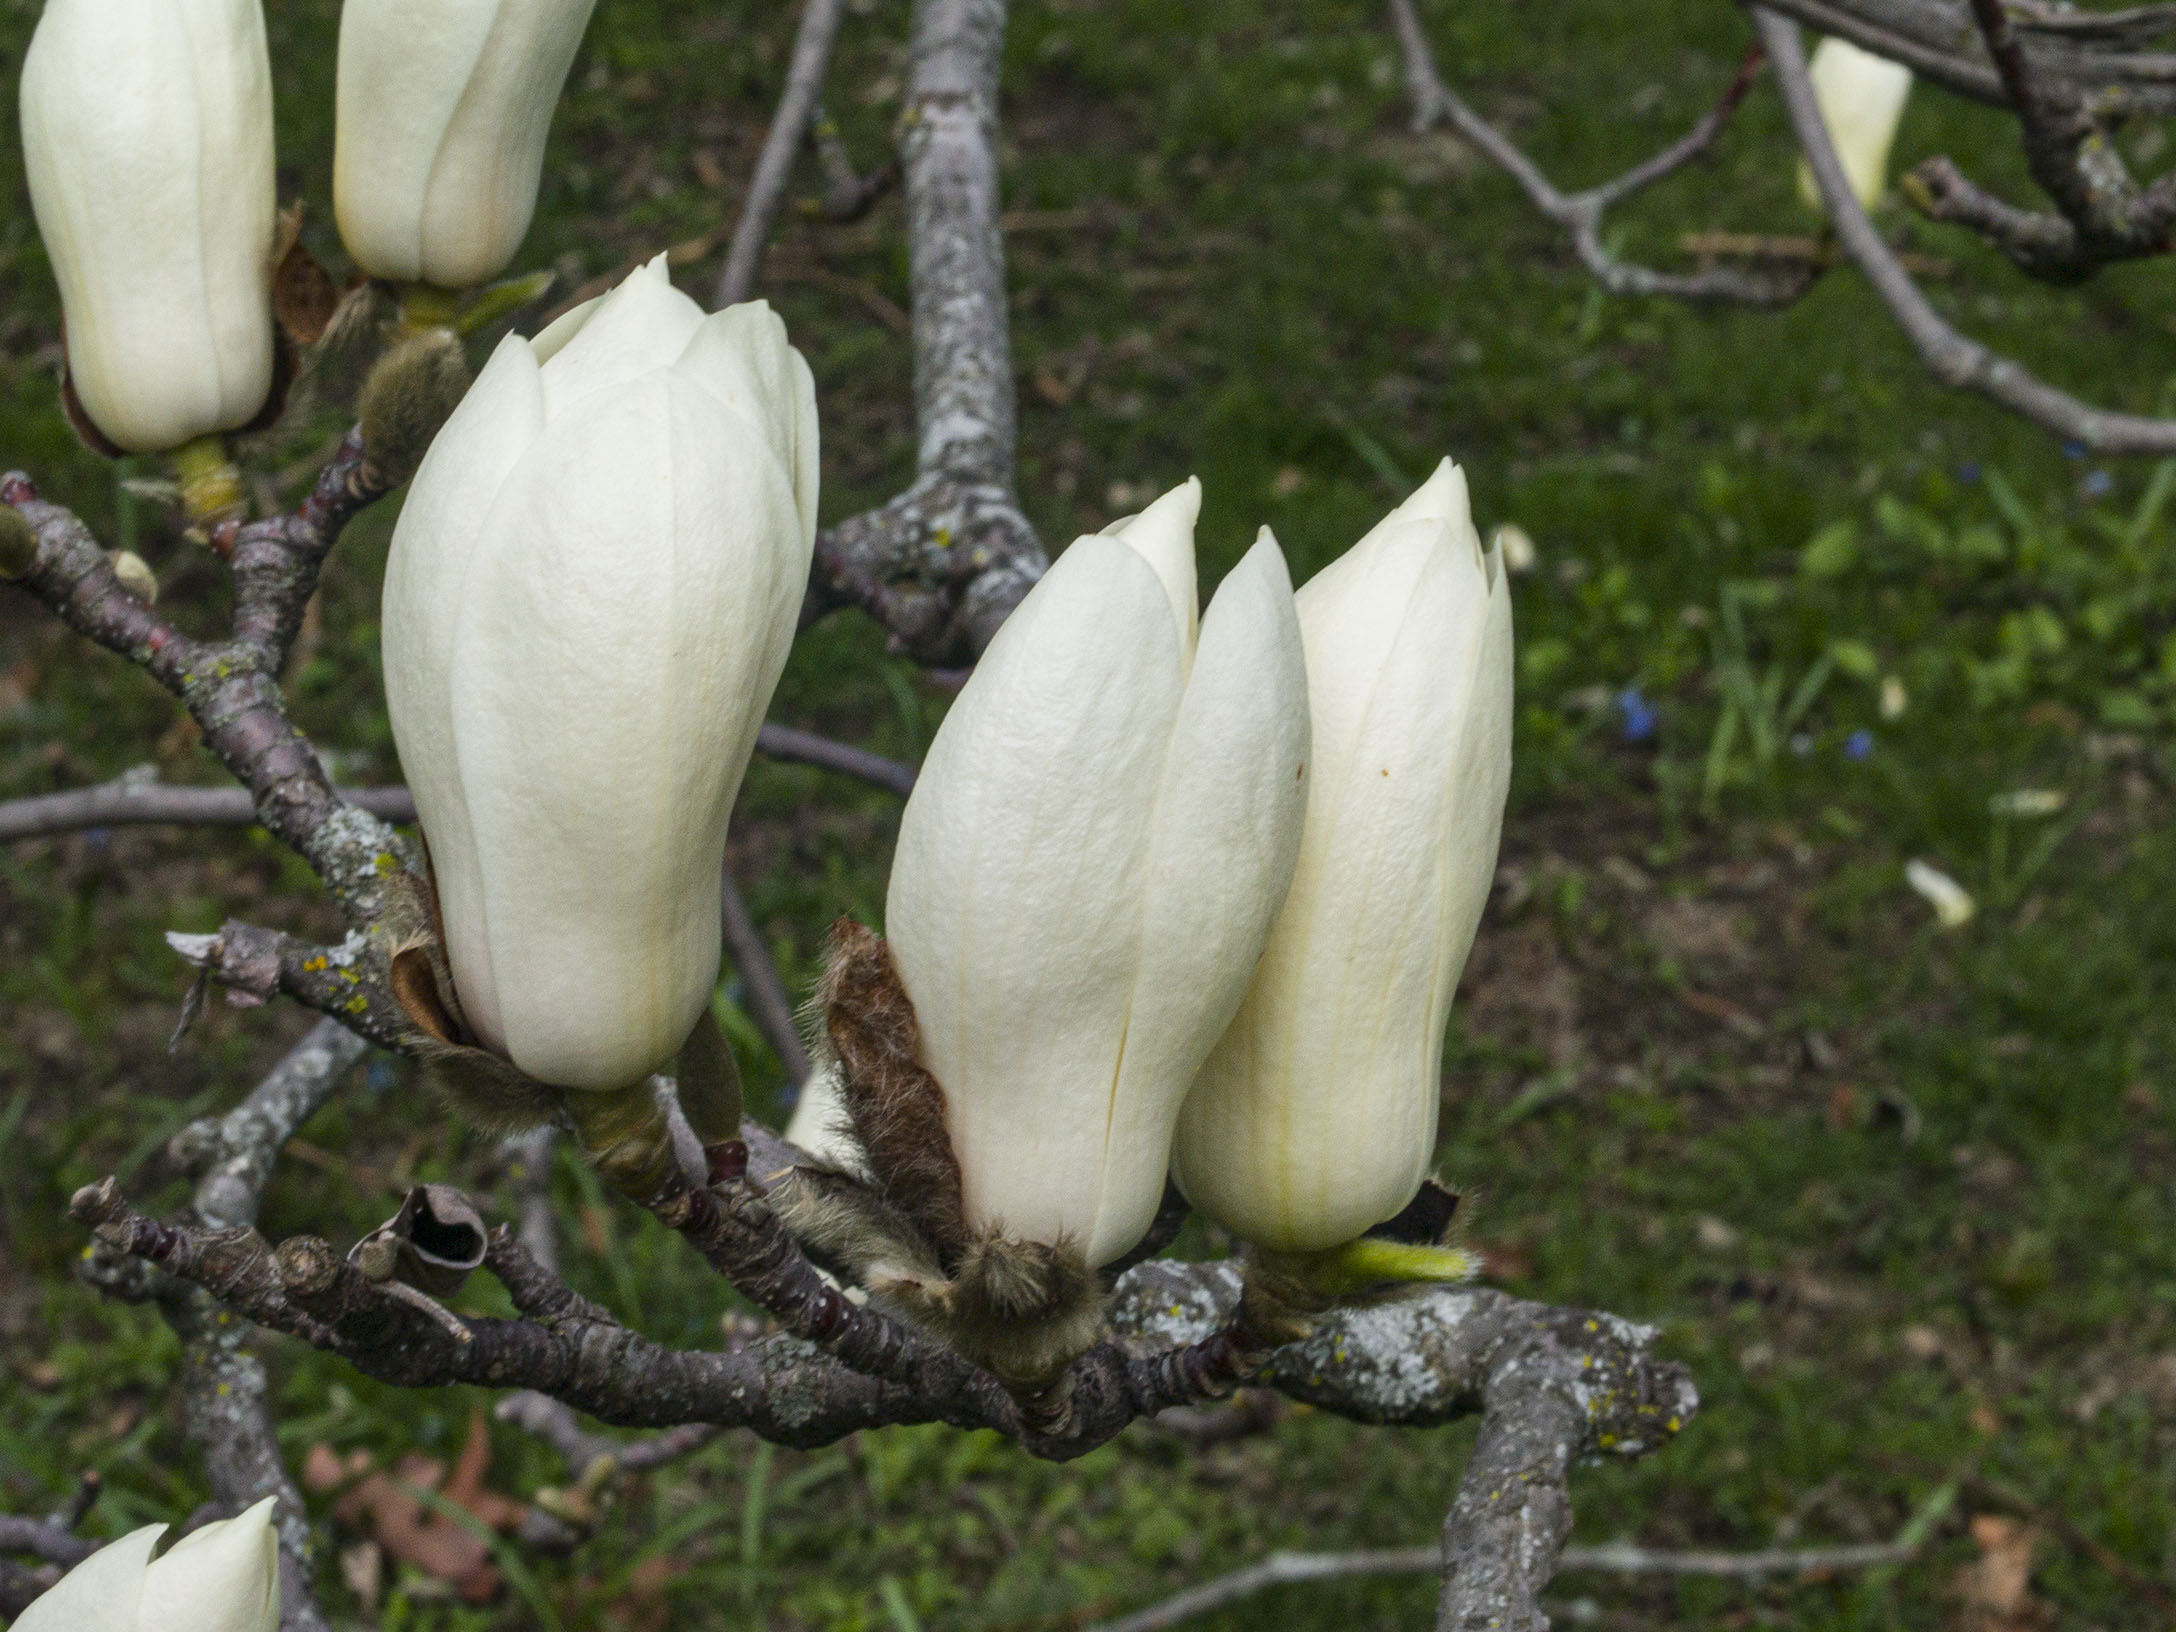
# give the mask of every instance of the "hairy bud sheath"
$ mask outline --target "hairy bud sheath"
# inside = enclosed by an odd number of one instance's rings
[[[662,256],[532,340],[507,337],[425,455],[395,532],[386,575],[382,633],[390,719],[434,865],[451,974],[465,1020],[481,1040],[537,1081],[602,1091],[634,1084],[680,1049],[709,1000],[720,953],[720,872],[727,816],[792,638],[811,560],[817,496],[817,430],[812,379],[776,316],[760,301],[708,316],[669,284]]]
[[[1886,193],[1888,160],[1912,84],[1912,71],[1903,65],[1867,51],[1846,39],[1823,38],[1813,52],[1808,73],[1823,122],[1851,188],[1864,209],[1872,211]],[[1824,208],[1809,165],[1799,160],[1798,189],[1805,204],[1817,210]]]
[[[1308,751],[1304,669],[1285,560],[1267,533],[1226,580],[1198,629],[1193,534],[1201,489],[1191,480],[1130,520],[1072,545],[1003,626],[939,730],[903,818],[887,903],[887,937],[920,1026],[920,1059],[942,1086],[971,1230],[999,1229],[1026,1242],[1073,1243],[1093,1265],[1117,1258],[1145,1233],[1161,1197],[1178,1100],[1238,1002],[1291,873],[1304,803]]]
[[[550,118],[594,5],[594,0],[345,0],[338,51],[334,177],[335,213],[342,240],[361,268],[374,277],[462,290],[490,280],[511,261],[532,221]]]
[[[275,362],[270,260],[276,216],[272,92],[264,22],[258,0],[48,0],[24,61],[19,102],[30,197],[61,293],[70,380],[84,412],[108,441],[127,452],[163,452],[254,420],[270,392]]]
[[[1314,752],[1303,835],[1293,881],[1244,1001],[1185,1100],[1174,1149],[1175,1176],[1191,1202],[1247,1242],[1279,1252],[1316,1252],[1345,1242],[1398,1213],[1416,1193],[1434,1151],[1442,1046],[1451,1000],[1491,885],[1508,785],[1512,715],[1512,637],[1508,582],[1498,553],[1483,554],[1470,518],[1464,475],[1447,459],[1427,483],[1344,556],[1313,578],[1296,597],[1306,663]]]
[[[278,1541],[273,1526],[275,1498],[267,1497],[233,1519],[208,1523],[184,1537],[155,1561],[151,1556],[167,1525],[144,1526],[92,1554],[37,1600],[13,1623],[14,1632],[270,1632],[277,1632],[280,1616]]]

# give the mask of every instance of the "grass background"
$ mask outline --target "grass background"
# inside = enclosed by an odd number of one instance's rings
[[[2176,842],[2168,824],[2176,677],[2176,465],[2105,465],[1926,379],[1859,279],[1840,271],[1778,316],[1602,299],[1510,184],[1449,137],[1409,132],[1384,17],[1343,0],[1026,0],[1008,39],[1004,153],[1025,505],[1054,545],[1200,473],[1206,581],[1271,523],[1303,578],[1345,547],[1447,452],[1468,466],[1483,527],[1514,519],[1540,546],[1518,593],[1520,713],[1504,875],[1452,1022],[1441,1157],[1500,1285],[1652,1320],[1699,1377],[1704,1413],[1666,1454],[1576,1477],[1580,1537],[1688,1547],[1885,1538],[1945,1484],[1962,1495],[1916,1566],[1754,1586],[1565,1577],[1558,1597],[1603,1625],[1843,1628],[2160,1625],[2136,1580],[2176,1582]],[[396,1570],[374,1606],[329,1587],[350,1623],[448,1632],[536,1626],[1063,1628],[1138,1604],[1274,1546],[1410,1545],[1435,1534],[1471,1430],[1394,1434],[1291,1411],[1270,1432],[1205,1449],[1148,1427],[1062,1470],[951,1429],[885,1430],[806,1456],[734,1436],[625,1490],[593,1540],[481,1607]],[[87,1466],[109,1481],[94,1528],[181,1517],[206,1494],[170,1397],[177,1352],[157,1317],[76,1287],[66,1194],[106,1171],[171,1204],[163,1138],[232,1098],[307,1022],[287,1009],[215,1013],[173,1060],[163,1046],[185,978],[159,937],[237,916],[330,931],[307,871],[261,835],[114,831],[0,852],[0,1510],[45,1510]],[[519,263],[580,280],[710,229],[736,208],[791,38],[788,7],[603,0],[554,129],[537,223]],[[1607,175],[1682,130],[1729,80],[1749,31],[1725,0],[1455,5],[1423,5],[1446,73],[1567,183]],[[786,221],[765,279],[819,380],[827,521],[888,495],[912,468],[904,245],[894,199],[859,224]],[[2171,273],[2149,263],[2061,292],[2027,286],[1970,241],[1889,215],[1891,232],[1950,265],[1930,291],[1961,325],[2088,397],[2143,412],[2172,406]],[[0,586],[0,797],[80,784],[150,759],[177,779],[219,776],[156,689]],[[55,408],[56,304],[12,149],[0,158],[0,458],[150,557],[185,622],[218,615],[220,575],[69,435]],[[833,915],[879,922],[895,804],[811,770],[757,764],[734,822],[734,867],[797,989]],[[322,1158],[282,1166],[264,1225],[351,1240],[415,1176],[493,1189],[490,1154],[381,1061],[304,1132]],[[393,779],[374,621],[391,502],[349,528],[289,684],[298,714],[354,781]],[[655,1337],[707,1344],[731,1301],[685,1251],[566,1164],[555,1175],[573,1280]],[[1623,212],[1622,252],[1668,262],[1687,230],[1806,232],[1779,107],[1762,87],[1717,151]],[[946,700],[848,614],[801,638],[773,716],[917,758]],[[270,1348],[289,1447],[451,1455],[482,1396],[395,1392],[284,1343]],[[328,262],[333,3],[274,0],[283,194],[311,201],[311,239]],[[857,0],[828,102],[865,164],[884,153],[901,86],[904,6]],[[1420,1622],[1433,1589],[1420,1580],[1287,1588],[1228,1612],[1223,1625],[1348,1629]],[[1906,117],[1898,163],[1945,151],[2013,198],[2032,197],[2004,121],[1922,88]],[[2000,1618],[1963,1595],[1979,1553],[1967,1517],[2008,1510],[2039,1532],[2030,1593]],[[1947,934],[1901,880],[1908,857],[1929,858],[1975,891],[1981,915]],[[495,1426],[493,1483],[521,1497],[567,1476],[547,1450]],[[760,1103],[780,1086],[727,981],[720,995]],[[11,84],[37,7],[7,0],[0,49]],[[299,471],[330,421],[261,452],[264,469]],[[2122,139],[2151,172],[2165,137],[2145,125]],[[2054,814],[2014,814],[2018,789],[2061,794]]]

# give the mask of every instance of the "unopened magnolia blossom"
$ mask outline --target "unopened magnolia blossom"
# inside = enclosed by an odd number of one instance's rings
[[[482,1042],[543,1083],[608,1090],[633,1084],[676,1052],[710,999],[719,962],[721,869],[727,817],[794,632],[811,560],[817,497],[817,426],[811,376],[771,309],[757,301],[710,316],[671,286],[662,256],[535,338],[504,340],[422,461],[395,533],[385,580],[382,641],[391,722],[435,871],[452,973],[466,1021]]]
[[[1243,1240],[1288,1253],[1336,1247],[1395,1214],[1414,1196],[1434,1153],[1443,1039],[1452,997],[1493,878],[1511,758],[1512,637],[1508,582],[1498,552],[1483,553],[1471,521],[1464,474],[1447,459],[1425,485],[1296,596],[1308,678],[1313,748],[1305,826],[1292,883],[1244,1002],[1185,1099],[1174,1150],[1174,1174],[1191,1202]]]
[[[1912,73],[1906,66],[1867,51],[1846,39],[1823,38],[1811,56],[1809,75],[1824,125],[1853,192],[1864,209],[1873,210],[1886,194],[1888,161],[1912,83]],[[1811,208],[1823,208],[1809,165],[1799,161],[1799,192]]]
[[[22,137],[31,201],[60,289],[70,379],[85,413],[106,438],[127,452],[162,452],[254,420],[266,401],[275,365],[269,265],[275,224],[273,102],[264,22],[258,0],[48,0],[24,60],[20,92]]]
[[[970,1223],[1042,1243],[1072,1242],[1096,1265],[1119,1256],[1145,1233],[1163,1192],[1173,1117],[1186,1087],[1240,998],[1292,869],[1307,784],[1305,676],[1286,565],[1267,533],[1225,580],[1198,628],[1193,535],[1200,485],[1189,480],[1128,521],[1072,545],[1002,627],[941,727],[904,813],[887,902],[887,937],[920,1025],[922,1062],[942,1085]]]
[[[549,122],[596,0],[344,0],[337,68],[334,202],[341,238],[359,265],[374,277],[462,290],[493,277],[512,261],[533,216]]]
[[[141,1528],[92,1554],[35,1601],[12,1624],[12,1632],[277,1632],[280,1616],[278,1544],[273,1525],[275,1499],[267,1497],[234,1519],[209,1523],[188,1534],[155,1560],[151,1554],[168,1527],[162,1523]]]

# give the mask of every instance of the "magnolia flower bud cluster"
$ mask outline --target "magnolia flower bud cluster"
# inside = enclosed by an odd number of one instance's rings
[[[1190,1201],[1246,1241],[1288,1255],[1337,1247],[1401,1211],[1416,1193],[1433,1153],[1442,1043],[1451,999],[1492,878],[1510,767],[1511,635],[1507,575],[1474,534],[1463,475],[1447,461],[1416,495],[1296,595],[1267,529],[1196,624],[1193,533],[1201,489],[1190,481],[1127,522],[1073,544],[1002,629],[940,729],[903,818],[886,911],[891,952],[919,1024],[919,1060],[942,1087],[968,1228],[1076,1247],[1091,1266],[1117,1259],[1145,1234],[1170,1168]]]
[[[48,0],[24,61],[19,110],[32,205],[61,291],[69,378],[79,410],[103,440],[122,452],[164,452],[252,423],[266,407],[277,365],[272,286],[276,206],[271,72],[261,0]],[[458,291],[490,279],[512,260],[532,217],[549,120],[595,0],[347,0],[342,16],[336,100],[335,205],[342,237],[358,264],[371,276]]]
[[[277,1632],[280,1620],[278,1544],[272,1524],[276,1499],[268,1497],[234,1519],[209,1523],[189,1533],[155,1560],[151,1555],[168,1526],[160,1524],[143,1527],[93,1553],[35,1601],[13,1622],[13,1632]]]

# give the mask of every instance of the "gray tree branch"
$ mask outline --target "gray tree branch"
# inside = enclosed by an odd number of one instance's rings
[[[2165,454],[2176,450],[2176,422],[2095,408],[2039,379],[2014,361],[1959,333],[1937,312],[1875,228],[1845,178],[1816,103],[1797,26],[1781,11],[1754,7],[1751,15],[1773,66],[1793,130],[1807,160],[1839,241],[1876,291],[1929,370],[1948,387],[1975,392],[2093,450],[2113,454]]]
[[[379,911],[383,877],[405,854],[400,841],[380,819],[338,798],[316,753],[288,719],[278,677],[325,558],[348,518],[387,489],[363,453],[359,432],[351,432],[303,505],[291,514],[222,530],[214,540],[228,552],[236,592],[231,638],[216,643],[193,640],[125,591],[104,551],[77,516],[42,500],[20,471],[0,476],[0,500],[18,509],[39,537],[38,551],[21,583],[79,633],[135,663],[181,700],[202,731],[205,744],[248,791],[258,820],[308,859],[352,921],[367,922]]]
[[[1016,401],[1009,343],[996,137],[998,82],[1005,22],[1005,0],[915,0],[908,80],[898,136],[910,251],[917,430],[917,478],[897,499],[820,534],[804,622],[840,606],[859,605],[887,628],[894,649],[934,666],[973,660],[1047,566],[1048,557],[1016,501],[1015,486]]]
[[[110,1180],[79,1193],[72,1208],[110,1252],[133,1254],[208,1292],[247,1318],[339,1354],[370,1375],[407,1387],[466,1383],[536,1390],[607,1423],[633,1427],[742,1426],[778,1443],[811,1448],[865,1427],[923,1420],[997,1429],[1039,1456],[1072,1457],[1105,1441],[1132,1421],[1176,1403],[1171,1359],[1228,1331],[1239,1302],[1240,1272],[1233,1264],[1143,1264],[1122,1278],[1111,1311],[1112,1340],[1076,1367],[1073,1435],[1038,1439],[996,1382],[916,1334],[899,1336],[886,1356],[818,1347],[832,1334],[782,1332],[727,1352],[671,1351],[631,1333],[537,1264],[509,1229],[494,1231],[487,1264],[506,1286],[521,1320],[462,1318],[452,1329],[368,1281],[325,1242],[299,1236],[274,1249],[252,1230],[161,1225],[131,1207]],[[1686,1372],[1652,1356],[1652,1332],[1611,1316],[1548,1308],[1480,1288],[1437,1288],[1325,1316],[1308,1339],[1271,1354],[1257,1381],[1321,1408],[1370,1422],[1433,1426],[1475,1411],[1535,1415],[1563,1446],[1563,1457],[1644,1454],[1671,1439],[1699,1404]]]
[[[805,0],[796,33],[784,88],[767,134],[713,296],[713,306],[721,308],[745,301],[753,293],[765,246],[789,181],[794,158],[811,128],[844,11],[844,0]]]
[[[251,1348],[253,1329],[205,1288],[175,1277],[141,1277],[132,1265],[93,1258],[86,1277],[120,1295],[152,1297],[183,1344],[180,1390],[183,1428],[202,1456],[215,1503],[229,1517],[267,1495],[278,1497],[283,1632],[329,1632],[313,1594],[314,1573],[308,1517],[278,1448],[264,1367]],[[251,1227],[280,1147],[328,1098],[368,1045],[331,1019],[318,1022],[232,1112],[185,1127],[169,1144],[169,1155],[196,1182],[183,1227],[211,1233]]]
[[[2022,50],[2034,73],[2076,85],[2099,115],[2112,118],[2129,114],[2162,117],[2176,111],[2176,53],[2147,51],[2139,48],[2166,29],[2165,16],[2152,6],[2115,14],[2070,13],[2050,4],[2011,2]],[[1952,92],[1996,106],[2010,106],[2011,95],[1989,53],[1968,0],[1776,0],[1771,9],[1824,33],[1847,38],[1871,51],[1906,64],[1918,74]]]
[[[1906,191],[1931,219],[1963,225],[1979,233],[2030,276],[2054,283],[2075,283],[2113,262],[2165,253],[2176,218],[2176,179],[2166,177],[2144,188],[2133,179],[2114,141],[2110,124],[2080,87],[2034,60],[2022,21],[2000,0],[1970,0],[1972,16],[2021,128],[2024,153],[2032,173],[2061,213],[2021,210],[1985,193],[1946,157],[1928,161],[1914,172],[1918,185]]]
[[[1724,301],[1770,307],[1787,304],[1801,296],[1819,273],[1817,268],[1759,270],[1721,264],[1686,273],[1665,272],[1621,260],[1608,249],[1601,235],[1607,209],[1705,153],[1726,126],[1758,73],[1759,55],[1751,52],[1716,104],[1684,137],[1617,177],[1577,193],[1565,194],[1511,140],[1481,117],[1444,83],[1413,0],[1388,0],[1400,45],[1415,130],[1427,129],[1441,119],[1511,176],[1539,211],[1566,230],[1583,265],[1603,288],[1617,295],[1658,295],[1698,301]]]
[[[143,825],[249,825],[258,822],[257,808],[247,789],[177,786],[158,783],[154,769],[146,765],[94,786],[0,802],[0,844],[96,827]],[[914,767],[796,728],[767,723],[758,730],[757,751],[775,760],[808,764],[860,780],[903,796],[913,790]],[[408,824],[416,820],[413,796],[403,785],[335,789],[336,798],[389,824]]]

